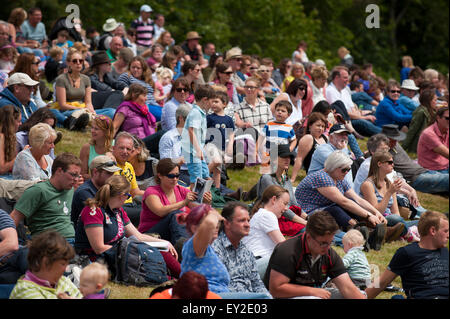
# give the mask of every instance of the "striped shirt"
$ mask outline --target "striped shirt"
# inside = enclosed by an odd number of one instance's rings
[[[139,84],[143,86],[147,89],[147,97],[146,104],[154,105],[158,105],[154,97],[154,89],[151,85],[144,81],[136,78],[126,72],[121,74],[117,80],[119,82],[124,82],[128,88],[131,84],[135,83]]]
[[[136,19],[132,22],[131,27],[136,29],[136,44],[142,46],[146,47],[150,47],[152,45],[154,33],[155,31],[154,26],[154,22],[150,19],[146,20],[148,21],[143,21],[141,15],[140,17]]]
[[[81,293],[78,289],[72,282],[70,279],[62,275],[55,288],[52,288],[40,285],[32,281],[26,280],[22,276],[22,278],[18,280],[9,298],[12,299],[58,299],[57,294],[65,292],[69,294],[73,298],[80,299],[83,297]]]
[[[273,121],[266,123],[263,129],[262,133],[266,138],[266,149],[269,150],[271,145],[275,145],[290,144],[295,138],[295,133],[292,125]]]

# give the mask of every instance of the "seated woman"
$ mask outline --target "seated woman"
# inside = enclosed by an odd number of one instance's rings
[[[266,97],[273,96],[278,92],[280,92],[280,88],[272,78],[272,74],[271,69],[269,66],[262,64],[257,71],[257,72],[261,79],[261,82],[260,86]]]
[[[308,116],[307,120],[307,124],[305,134],[301,138],[298,143],[297,150],[297,154],[292,172],[291,179],[291,183],[294,183],[298,173],[303,166],[306,173],[308,171],[312,156],[317,146],[328,142],[328,138],[324,134],[324,133],[328,125],[327,119],[322,113],[314,112]]]
[[[56,125],[57,120],[55,115],[49,108],[45,107],[46,108],[40,108],[31,114],[31,115],[24,123],[20,125],[16,133],[17,151],[18,152],[22,151],[29,143],[28,137],[30,128],[39,123],[45,123],[49,125],[54,129]],[[62,137],[62,132],[57,132],[57,139],[54,141],[55,145],[59,142]],[[50,157],[55,158],[54,149],[51,150]]]
[[[53,159],[49,155],[52,149],[54,149],[54,142],[57,136],[55,130],[49,125],[45,123],[38,123],[29,130],[29,142],[30,148],[26,148],[17,155],[12,172],[14,179],[33,180],[46,180],[50,178],[52,174],[51,168],[53,163]]]
[[[185,227],[178,224],[176,220],[176,215],[180,210],[184,210],[186,206],[191,209],[198,205],[193,202],[197,199],[197,194],[178,184],[178,180],[180,172],[179,165],[175,163],[169,158],[164,158],[159,161],[156,167],[156,173],[155,180],[158,185],[154,186],[149,186],[146,190],[143,197],[142,210],[140,216],[140,221],[138,229],[141,233],[157,233],[161,235],[161,238],[168,240],[174,245],[181,237],[188,237]],[[205,203],[211,203],[212,198],[209,192],[205,194],[203,199]]]
[[[325,100],[326,102],[326,91],[325,91],[329,74],[327,70],[324,66],[316,66],[312,68],[311,73],[311,80],[310,85],[312,90],[313,98],[312,96],[314,106],[319,102]]]
[[[58,119],[59,124],[63,124],[70,130],[74,129],[83,130],[88,124],[90,119],[90,115],[101,114],[112,118],[115,110],[111,108],[107,108],[94,110],[92,102],[92,91],[90,79],[85,75],[80,73],[83,67],[82,63],[84,60],[81,53],[75,50],[70,50],[67,56],[67,64],[69,69],[69,73],[64,73],[58,76],[55,81],[55,91],[56,101],[53,105],[54,112]],[[83,110],[83,114],[74,120],[71,116],[76,110]]]
[[[133,166],[136,176],[136,180],[140,189],[145,191],[148,187],[156,185],[154,174],[154,168],[159,161],[155,158],[151,157],[149,151],[146,147],[144,142],[140,138],[133,136],[134,149],[129,157],[128,162]]]
[[[272,76],[272,77],[279,88],[282,84],[282,83],[286,77],[290,76],[292,67],[292,63],[291,59],[287,58],[283,58],[280,62],[277,69],[273,71]]]
[[[155,117],[156,121],[161,121],[161,116],[162,108],[158,104],[155,99],[154,94],[155,85],[152,76],[152,72],[145,60],[140,56],[135,56],[131,61],[129,65],[128,72],[121,74],[118,79],[119,82],[123,82],[128,88],[132,84],[136,83],[146,88],[146,98],[145,103],[147,107],[151,114]]]
[[[194,101],[194,93],[197,82],[199,80],[201,73],[201,68],[198,62],[191,60],[189,61],[185,61],[183,65],[181,70],[185,79],[187,80],[189,89],[189,96],[185,99],[189,103],[193,103]]]
[[[114,127],[114,136],[120,131],[126,131],[142,139],[155,133],[156,125],[156,119],[149,111],[146,105],[147,93],[147,88],[137,83],[132,83],[129,88],[124,100],[116,110],[113,121]]]
[[[404,225],[401,227],[397,227],[396,232],[391,233],[390,236],[385,238],[386,242],[389,242],[400,239],[400,237],[406,235],[409,227],[417,224],[418,221],[407,222],[400,216],[396,195],[402,185],[402,179],[396,179],[392,184],[386,176],[386,175],[392,172],[394,164],[392,156],[389,152],[376,152],[372,157],[368,177],[365,182],[362,183],[360,190],[362,197],[368,201],[372,205],[386,218],[388,226],[393,226],[399,223]]]
[[[434,89],[427,89],[422,91],[419,98],[420,106],[416,108],[412,114],[412,119],[408,129],[407,135],[405,139],[402,143],[402,147],[408,152],[417,152],[417,147],[420,135],[426,128],[434,122],[435,118],[436,111],[438,107],[436,103],[437,101],[437,97]]]
[[[9,298],[12,299],[58,299],[59,295],[65,293],[72,298],[81,299],[83,296],[76,286],[72,282],[71,280],[63,275],[71,259],[75,258],[75,253],[73,248],[59,232],[49,230],[35,236],[29,245],[28,260],[28,270],[22,278],[18,280]]]
[[[92,102],[94,109],[101,108],[117,108],[123,100],[126,86],[123,82],[120,82],[113,78],[111,63],[107,53],[103,51],[100,51],[92,55],[92,65],[86,70],[83,73],[89,77],[91,81],[92,93]]]
[[[11,173],[12,171],[17,153],[16,148],[16,132],[18,128],[21,123],[21,113],[15,106],[11,105],[7,105],[0,108],[0,178],[12,179]]]
[[[401,128],[410,124],[412,118],[412,114],[410,110],[398,103],[398,100],[400,96],[400,84],[394,81],[395,82],[389,82],[387,88],[387,94],[377,107],[375,114],[376,118],[375,125],[381,127],[386,124],[396,124]]]
[[[255,256],[258,270],[261,278],[263,278],[271,255],[276,245],[281,242],[285,241],[285,238],[281,232],[279,227],[278,220],[289,207],[290,198],[287,190],[278,185],[271,185],[265,189],[260,200],[255,205],[252,210],[252,215],[250,221],[250,234],[241,240]]]
[[[295,197],[302,208],[308,215],[318,209],[328,211],[335,218],[338,225],[344,229],[344,231],[357,225],[358,221],[367,221],[369,227],[373,228],[377,227],[376,237],[380,239],[376,246],[374,242],[372,246],[381,249],[381,244],[385,234],[385,228],[377,225],[387,224],[385,217],[374,207],[368,202],[355,193],[348,183],[344,178],[351,169],[352,161],[347,155],[340,151],[334,151],[327,159],[324,164],[324,169],[315,172],[307,175],[298,185],[295,192]]]
[[[87,256],[94,261],[103,254],[112,248],[124,237],[135,236],[139,241],[154,242],[167,242],[165,241],[139,232],[130,221],[122,206],[129,197],[130,185],[124,176],[120,175],[114,175],[107,180],[105,184],[97,192],[95,199],[87,199],[86,206],[82,211],[75,229],[75,247],[78,254]],[[165,261],[173,276],[178,277],[180,272],[180,266],[177,260],[177,254],[172,244],[168,243],[169,252],[162,252]]]
[[[228,96],[230,101],[234,104],[239,104],[239,100],[236,88],[230,79],[233,72],[231,67],[228,63],[224,62],[223,63],[217,64],[213,73],[214,77],[211,84],[220,84],[226,87]]]
[[[97,115],[91,122],[91,139],[81,147],[80,154],[80,159],[82,164],[81,169],[81,174],[85,180],[90,179],[89,170],[89,166],[92,161],[96,156],[101,155],[108,155],[112,157],[112,146],[114,135],[114,130],[113,121],[108,117],[104,115]]]

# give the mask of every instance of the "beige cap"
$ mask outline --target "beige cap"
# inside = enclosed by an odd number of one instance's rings
[[[94,158],[89,165],[90,169],[94,169],[94,168],[98,169],[102,169],[109,172],[115,172],[120,170],[120,169],[117,165],[116,167],[116,162],[112,160],[109,156],[103,155],[99,155]]]
[[[34,86],[39,84],[39,82],[34,80],[30,78],[30,76],[24,73],[18,72],[17,72],[8,78],[8,85],[23,84],[29,86]]]
[[[241,49],[237,47],[234,47],[229,50],[228,50],[226,54],[226,58],[225,61],[228,61],[234,58],[238,58],[242,57],[242,51]]]
[[[197,39],[201,39],[201,36],[195,31],[191,31],[187,33],[186,39],[189,40]]]

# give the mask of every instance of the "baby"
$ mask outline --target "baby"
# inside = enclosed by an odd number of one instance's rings
[[[109,273],[106,265],[100,263],[94,262],[83,268],[80,278],[80,285],[79,290],[83,295],[85,299],[105,299],[105,293],[100,293],[104,288],[108,281]]]
[[[363,250],[363,246],[365,241],[363,235],[358,230],[352,229],[346,233],[342,239],[342,241],[346,255],[342,259],[345,266],[350,277],[356,286],[364,290],[371,280],[371,275],[369,263]]]

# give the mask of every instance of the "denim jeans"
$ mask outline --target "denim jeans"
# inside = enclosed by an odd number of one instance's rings
[[[189,238],[190,236],[188,234],[185,226],[179,224],[176,220],[176,215],[182,211],[177,210],[170,213],[163,218],[155,225],[153,227],[146,231],[146,233],[159,233],[162,239],[170,241],[174,245],[182,237]]]
[[[449,192],[449,173],[443,173],[436,171],[428,170],[428,171],[419,175],[413,183],[411,183],[411,186],[418,191],[426,193],[436,193]]]
[[[244,292],[227,292],[225,293],[218,293],[218,295],[224,299],[272,299],[272,296],[268,294],[264,293]]]
[[[356,138],[353,134],[348,134],[348,144],[351,150],[354,154],[356,158],[359,158],[364,156],[360,148]]]
[[[59,124],[58,126],[62,127],[66,118],[70,116],[75,110],[71,110],[61,111],[57,109],[50,109],[57,119],[57,124]],[[105,108],[103,109],[97,109],[95,110],[96,114],[101,115],[105,115],[112,119],[113,119],[115,113],[115,109],[111,108]]]
[[[362,119],[358,119],[356,120],[352,120],[351,122],[356,131],[360,134],[365,136],[369,136],[369,137],[376,134],[381,133],[382,128],[377,126],[373,123],[371,121]]]

